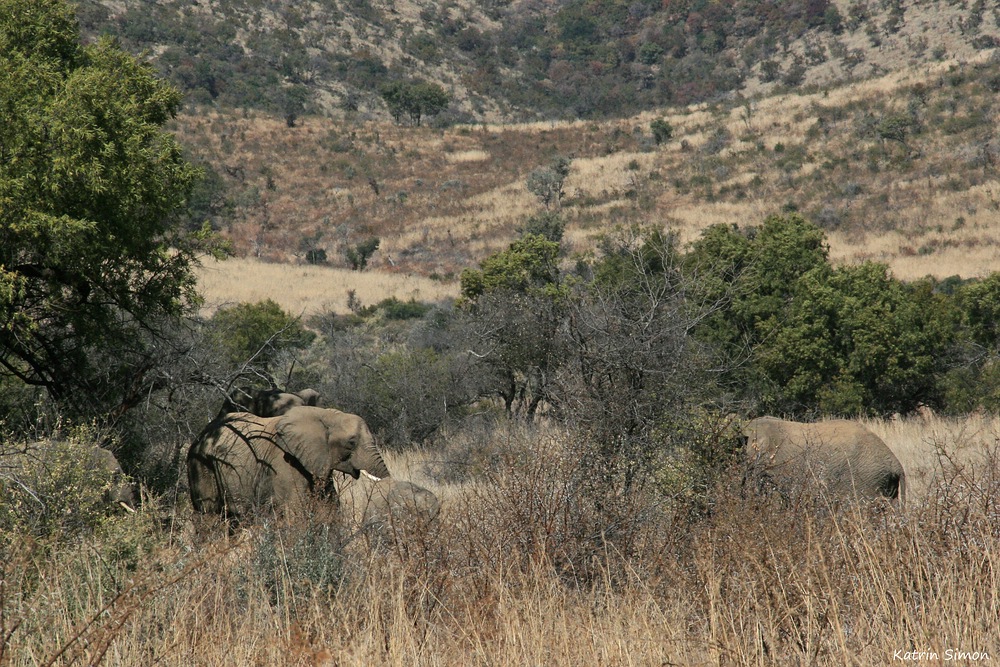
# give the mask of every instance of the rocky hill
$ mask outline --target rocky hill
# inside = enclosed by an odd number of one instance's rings
[[[968,60],[1000,43],[1000,7],[985,0],[707,0],[483,0],[313,0],[297,3],[259,0],[81,0],[79,14],[88,34],[116,34],[131,51],[147,51],[163,72],[189,93],[192,103],[293,114],[359,115],[363,120],[386,116],[378,87],[391,81],[416,79],[440,84],[454,101],[439,121],[521,121],[545,118],[616,117],[655,108],[787,90],[806,90],[880,75],[898,68],[953,59]]]

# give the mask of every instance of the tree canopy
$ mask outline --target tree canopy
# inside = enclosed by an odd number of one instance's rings
[[[130,55],[109,39],[82,46],[73,8],[62,0],[0,0],[0,164],[0,379],[46,388],[51,396],[75,411],[101,414],[124,408],[133,400],[150,365],[151,336],[163,319],[178,315],[196,300],[191,266],[200,234],[183,235],[173,223],[198,177],[198,170],[183,160],[179,144],[160,128],[178,112],[180,93],[156,78],[151,67]]]

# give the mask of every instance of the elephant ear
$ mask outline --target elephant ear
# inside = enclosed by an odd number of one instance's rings
[[[389,477],[389,472],[369,430],[360,417],[330,409],[302,406],[291,409],[279,419],[277,430],[279,447],[296,460],[289,462],[307,472],[315,478],[327,479],[335,469],[357,478],[362,469],[376,478]]]
[[[324,479],[328,478],[334,469],[341,462],[339,452],[332,452],[328,445],[328,427],[320,413],[322,409],[309,407],[296,407],[276,419],[276,445],[286,453],[286,460],[302,472],[315,478]]]

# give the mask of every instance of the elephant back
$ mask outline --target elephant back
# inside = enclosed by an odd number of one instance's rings
[[[753,462],[762,465],[772,476],[782,478],[787,482],[808,485],[813,478],[838,494],[878,495],[893,498],[901,495],[905,485],[905,475],[901,464],[886,444],[877,436],[860,423],[848,420],[831,420],[814,423],[802,423],[782,420],[772,417],[763,417],[749,421],[744,431],[747,441],[747,452]]]

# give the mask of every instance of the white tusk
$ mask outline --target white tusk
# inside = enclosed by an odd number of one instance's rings
[[[123,508],[128,512],[131,513],[136,513],[136,510],[123,501],[119,501],[119,505]]]
[[[364,470],[360,471],[370,479],[377,482],[381,480],[381,478],[373,475],[368,472],[368,471]]]

